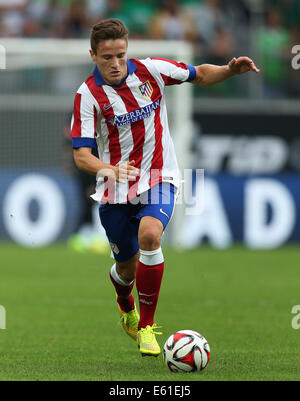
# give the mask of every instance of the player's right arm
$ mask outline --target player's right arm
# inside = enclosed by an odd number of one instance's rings
[[[139,173],[138,169],[134,167],[134,161],[126,162],[118,166],[105,163],[97,157],[92,154],[92,149],[97,147],[95,136],[95,131],[97,124],[99,109],[95,103],[93,98],[90,93],[86,90],[83,84],[75,96],[71,127],[73,154],[75,163],[78,168],[88,173],[96,175],[97,179],[107,177],[115,180],[119,182],[124,182],[127,180],[135,179]]]
[[[113,175],[113,176],[117,175],[117,167],[107,164],[102,161],[97,157],[92,154],[92,148],[88,147],[81,147],[73,149],[73,155],[76,166],[81,170],[94,175],[101,171],[107,175]]]
[[[92,154],[92,148],[82,147],[73,150],[73,155],[76,166],[81,170],[86,172],[97,176],[97,179],[106,177],[112,179],[116,180],[118,182],[124,183],[128,180],[132,180],[134,181],[139,173],[139,169],[135,168],[134,165],[135,161],[133,160],[127,163],[124,163],[118,166],[114,166],[103,162]]]

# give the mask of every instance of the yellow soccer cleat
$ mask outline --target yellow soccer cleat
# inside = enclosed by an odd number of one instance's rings
[[[121,324],[122,324],[125,331],[130,337],[136,341],[137,339],[139,316],[138,312],[135,305],[134,309],[127,313],[123,312],[119,305],[119,307],[121,318]]]
[[[159,328],[156,324],[152,324],[154,325],[152,326],[147,325],[146,328],[142,328],[138,331],[137,335],[137,339],[138,347],[142,356],[153,356],[157,357],[160,353],[161,352],[159,344],[157,343],[155,335],[159,335],[163,334],[160,332],[156,332],[155,329]]]

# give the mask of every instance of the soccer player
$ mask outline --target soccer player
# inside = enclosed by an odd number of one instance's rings
[[[95,24],[91,31],[91,46],[90,55],[96,65],[93,73],[80,87],[75,96],[72,124],[72,143],[75,162],[78,168],[86,172],[96,175],[96,193],[91,197],[100,203],[100,218],[110,243],[115,262],[110,271],[110,278],[115,289],[124,330],[136,341],[142,355],[157,356],[161,351],[156,339],[157,329],[154,319],[164,268],[164,259],[161,247],[161,236],[172,215],[179,181],[179,175],[173,143],[169,132],[164,91],[165,86],[189,82],[203,87],[217,83],[236,75],[251,71],[260,72],[249,57],[234,58],[225,66],[205,65],[193,66],[180,62],[158,58],[150,58],[139,60],[127,58],[128,30],[119,19],[107,19]],[[139,317],[132,291],[135,282],[139,300]],[[99,158],[95,157],[91,152],[94,147],[98,148]]]

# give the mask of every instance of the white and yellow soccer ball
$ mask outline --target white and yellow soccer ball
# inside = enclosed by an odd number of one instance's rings
[[[165,363],[172,372],[194,372],[203,370],[207,365],[210,359],[210,347],[206,339],[200,334],[192,330],[181,330],[171,335],[164,344],[163,351],[163,358]]]

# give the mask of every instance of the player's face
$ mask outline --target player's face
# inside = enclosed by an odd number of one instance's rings
[[[118,39],[114,40],[110,39],[108,40],[103,40],[98,43],[97,54],[96,54],[90,49],[90,53],[93,60],[96,63],[100,73],[106,83],[112,85],[118,85],[127,75],[127,41],[124,39]]]

